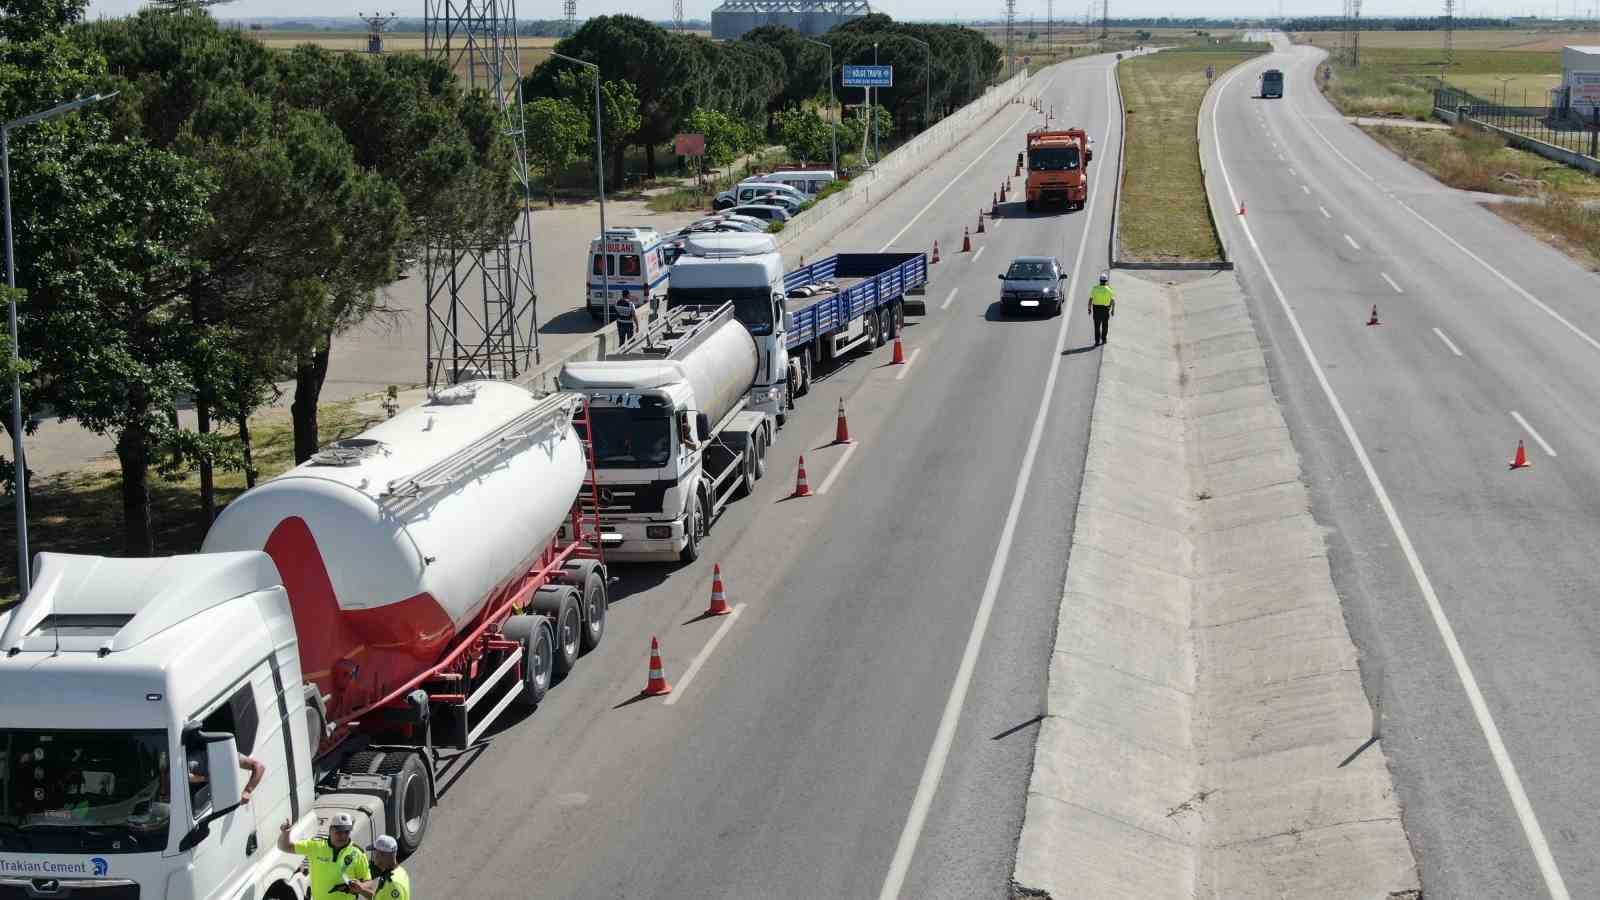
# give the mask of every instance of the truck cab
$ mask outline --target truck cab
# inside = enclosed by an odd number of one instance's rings
[[[1058,203],[1070,209],[1081,209],[1087,202],[1088,181],[1087,170],[1092,157],[1091,141],[1080,128],[1058,131],[1041,131],[1030,133],[1027,138],[1027,179],[1025,189],[1025,205],[1030,212],[1047,204]]]

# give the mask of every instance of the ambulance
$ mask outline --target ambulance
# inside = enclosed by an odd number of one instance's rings
[[[645,307],[652,295],[665,294],[670,267],[664,255],[665,245],[659,233],[652,227],[622,227],[609,230],[592,240],[587,261],[587,310],[596,321],[607,320],[606,306],[614,307],[624,290],[628,290],[636,306]]]

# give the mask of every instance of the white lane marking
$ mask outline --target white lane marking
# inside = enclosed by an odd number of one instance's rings
[[[1404,290],[1386,273],[1380,272],[1381,276],[1396,293],[1400,294],[1404,294]]]
[[[1319,205],[1319,210],[1325,218],[1331,219],[1331,215],[1325,207]]]
[[[690,684],[744,609],[747,604],[739,603],[734,606],[710,639],[702,648],[683,675],[674,686],[674,691],[664,700],[664,705],[673,705],[683,696]]]
[[[1331,385],[1247,221],[1238,221],[1269,283],[1380,504],[1414,576],[1491,753],[1552,900],[1571,899],[1514,764],[1463,651],[1432,584],[1386,490],[1350,420]],[[1228,193],[1234,202],[1238,200],[1225,165],[1217,124],[1216,99],[1213,103],[1213,143]],[[1236,68],[1225,77],[1229,81],[1242,70]]]
[[[1062,317],[1042,396],[982,597],[925,765],[878,900],[898,900],[945,766],[971,683],[973,673],[1005,571],[1019,516],[1057,382],[1071,315]],[[1078,283],[1093,219],[1100,181],[1095,179],[1090,188],[1092,194],[1069,284]],[[1110,134],[1115,104],[1111,80],[1114,70],[1108,68],[1106,85],[1107,119],[1101,134]]]
[[[844,468],[849,459],[860,445],[859,441],[848,444],[843,453],[831,469],[821,484],[814,493],[818,495],[824,495]]]
[[[1440,328],[1434,326],[1433,331],[1440,339],[1456,356],[1460,357],[1464,356],[1462,352]]]
[[[1010,135],[1011,131],[1027,117],[1026,111],[1016,118],[1011,125],[1001,131],[993,142],[989,145],[960,171],[950,182],[930,199],[927,204],[912,217],[878,252],[883,253],[902,236],[934,205],[978,163],[986,159],[995,146]],[[1048,89],[1059,74],[1058,71],[1041,89]]]
[[[1003,219],[995,217],[991,217],[990,223],[987,230],[992,231],[998,228]]]
[[[896,375],[894,380],[898,381],[904,379],[910,368],[915,362],[920,354],[921,348],[919,347],[912,351]]]
[[[1344,233],[1343,237],[1352,248],[1358,251],[1361,249],[1359,245],[1350,235]]]
[[[1296,176],[1296,172],[1295,168],[1291,167],[1287,170],[1291,176]]]
[[[1560,323],[1575,335],[1595,349],[1600,350],[1600,342],[1525,289],[1397,197],[1396,202],[1406,211],[1525,299]],[[1302,118],[1311,129],[1334,153],[1369,181],[1376,183],[1374,178],[1343,153],[1302,114]]]
[[[1284,161],[1285,159],[1284,155],[1280,153],[1281,154],[1277,154],[1277,157],[1279,161]]]
[[[1514,410],[1509,413],[1522,427],[1541,447],[1547,455],[1553,458],[1557,457],[1557,454],[1551,446],[1531,425],[1521,414]]]
[[[1307,185],[1301,184],[1301,190],[1308,196],[1312,193]]]
[[[975,264],[978,259],[983,253],[987,246],[980,246],[973,255],[972,260]]]
[[[944,302],[938,307],[942,310],[949,306],[957,295],[959,288],[952,288]]]

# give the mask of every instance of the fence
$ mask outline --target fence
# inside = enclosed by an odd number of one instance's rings
[[[1434,107],[1447,119],[1454,120],[1464,114],[1472,123],[1526,138],[1600,163],[1600,107],[1595,107],[1587,118],[1561,101],[1547,106],[1512,106],[1496,104],[1457,88],[1444,85],[1434,89]],[[1560,155],[1544,154],[1570,164],[1574,163]]]

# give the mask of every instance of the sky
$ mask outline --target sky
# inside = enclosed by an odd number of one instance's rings
[[[351,16],[369,8],[393,9],[404,16],[422,17],[422,3],[400,4],[397,0],[329,2],[325,0],[237,0],[212,9],[217,18],[320,16]],[[1278,0],[1111,0],[1111,16],[1254,16],[1277,15]],[[872,7],[898,19],[941,19],[998,18],[1004,16],[1004,0],[989,0],[975,4],[969,0],[878,0]],[[617,0],[578,0],[579,17],[626,12],[654,20],[671,19],[672,0],[646,0],[642,3]],[[1537,9],[1547,14],[1558,7],[1550,1],[1534,4],[1522,0],[1475,2],[1457,0],[1457,14],[1480,15],[1521,15]],[[1440,15],[1444,2],[1415,2],[1411,0],[1363,0],[1363,16]],[[1329,0],[1309,4],[1305,0],[1283,0],[1284,15],[1339,15],[1343,4]],[[519,16],[528,19],[561,18],[562,0],[525,0],[517,5]],[[145,0],[91,0],[90,16],[122,16],[137,10]],[[1047,0],[1017,0],[1016,15],[1025,22],[1031,15],[1043,23],[1047,14]],[[1089,0],[1062,0],[1054,3],[1054,12],[1062,18],[1082,18]],[[685,0],[685,17],[706,19],[720,0]],[[1558,0],[1562,15],[1571,14],[1571,0]],[[1580,0],[1581,6],[1588,8],[1595,0]]]

